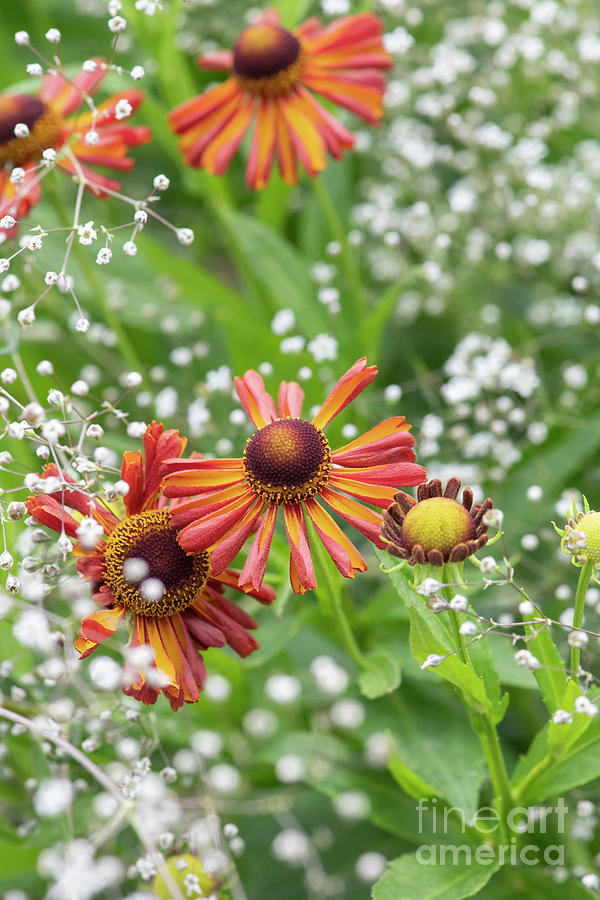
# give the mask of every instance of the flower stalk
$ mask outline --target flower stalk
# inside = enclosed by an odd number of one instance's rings
[[[581,567],[577,586],[574,609],[573,628],[578,630],[582,627],[586,593],[594,570],[594,563],[589,560]],[[574,644],[571,647],[571,652],[570,667],[575,678],[576,677],[580,667],[581,646]]]

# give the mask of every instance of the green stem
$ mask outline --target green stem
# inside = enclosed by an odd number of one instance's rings
[[[593,573],[594,564],[589,561],[584,564],[580,570],[575,599],[573,625],[574,629],[580,629],[582,625],[586,593]],[[571,646],[571,655],[570,666],[573,676],[576,677],[580,667],[580,646]]]
[[[481,742],[490,776],[494,794],[494,802],[498,813],[500,830],[503,842],[508,844],[509,838],[507,823],[507,816],[513,806],[513,800],[510,782],[496,728],[494,724],[487,713],[475,713],[472,717],[472,722]]]
[[[318,538],[313,542],[313,551],[321,584],[317,589],[317,593],[323,601],[322,607],[336,620],[341,638],[348,653],[359,668],[364,669],[369,667],[368,661],[360,649],[353,632],[345,610],[343,593],[338,578],[332,577],[331,563],[321,542]]]
[[[347,617],[343,602],[342,596],[338,594],[333,596],[333,612],[337,622],[339,630],[344,642],[345,647],[352,658],[359,668],[368,668],[368,662],[359,647]]]
[[[351,313],[354,317],[354,324],[358,330],[364,308],[363,295],[363,288],[359,268],[353,251],[347,239],[346,231],[321,177],[316,177],[311,180],[314,194],[327,221],[333,237],[341,245],[341,257],[350,289],[350,296],[352,304]]]
[[[503,843],[508,843],[510,837],[507,826],[507,816],[513,805],[513,799],[509,777],[504,760],[496,726],[488,711],[470,709],[469,713],[472,725],[480,741],[490,776],[494,795],[494,804],[498,813],[500,832]],[[461,617],[458,612],[450,610],[450,620],[460,660],[473,668],[468,647],[464,647],[460,631]],[[454,587],[450,585],[441,591],[447,602],[450,602],[455,595]],[[449,570],[446,566],[442,577],[444,581],[454,580]]]
[[[468,650],[462,646],[464,642],[460,633],[461,618],[459,613],[451,609],[449,613],[450,624],[452,629],[455,645],[458,649],[458,656],[465,665],[469,665],[470,661],[468,654]],[[450,603],[455,595],[455,589],[451,584],[447,587],[443,588],[441,593],[446,602]],[[450,582],[454,581],[454,577],[448,565],[445,565],[442,573],[442,582]]]

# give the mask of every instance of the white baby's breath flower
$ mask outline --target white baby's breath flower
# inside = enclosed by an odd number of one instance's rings
[[[159,191],[163,191],[167,190],[170,185],[170,181],[165,174],[160,174],[154,177],[153,182],[154,189]]]
[[[99,265],[104,265],[110,263],[112,256],[112,250],[107,247],[100,249],[96,257],[96,263]]]
[[[11,172],[10,178],[11,184],[19,185],[23,183],[25,179],[26,174],[25,170],[21,167],[14,167]]]
[[[109,19],[108,24],[108,28],[113,34],[117,34],[122,32],[126,29],[127,25],[126,19],[121,16],[116,15]]]
[[[122,120],[127,118],[132,115],[133,110],[132,106],[127,99],[123,98],[116,103],[115,108],[115,118],[118,120]]]

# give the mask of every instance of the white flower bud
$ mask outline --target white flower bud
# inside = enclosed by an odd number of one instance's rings
[[[575,699],[574,704],[575,712],[587,715],[593,718],[598,714],[598,707],[585,696],[581,695]]]
[[[429,596],[437,592],[445,586],[435,579],[428,576],[417,589],[418,593],[425,596]]]
[[[24,30],[20,30],[15,33],[14,38],[16,44],[20,46],[24,46],[28,44],[30,40],[30,37],[28,32]]]
[[[535,608],[532,602],[528,600],[523,600],[519,605],[518,609],[520,614],[523,618],[527,618],[533,615],[535,611]]]
[[[19,185],[25,181],[26,174],[25,170],[21,167],[14,167],[11,172],[10,179],[11,184]]]
[[[6,550],[0,554],[0,568],[7,571],[13,566],[14,562],[13,556]]]
[[[10,438],[14,440],[21,440],[24,438],[25,432],[24,426],[19,422],[10,422],[7,428],[7,433]]]
[[[436,667],[443,662],[443,657],[437,654],[429,654],[419,668],[424,669],[430,667]]]
[[[553,715],[552,721],[556,724],[562,725],[563,724],[572,724],[572,717],[570,713],[566,711],[561,709],[557,709]]]
[[[47,148],[43,150],[42,156],[44,161],[48,163],[53,163],[56,159],[56,151],[52,148]]]
[[[0,381],[5,385],[11,385],[17,381],[17,373],[15,369],[8,367],[0,372]]]
[[[47,397],[48,402],[51,406],[58,407],[63,406],[65,398],[63,393],[59,389],[53,388],[49,390]]]
[[[163,174],[158,174],[153,180],[153,185],[154,189],[159,191],[163,191],[167,190],[170,185],[170,180]]]
[[[520,649],[515,654],[515,660],[519,666],[530,669],[539,669],[541,664],[538,659],[527,649]]]
[[[472,636],[479,632],[476,624],[471,620],[463,622],[459,630],[461,635],[468,636]]]
[[[12,215],[4,215],[0,220],[0,228],[4,230],[8,230],[14,227],[16,221]]]
[[[144,68],[140,65],[135,65],[132,69],[130,74],[132,79],[138,81],[136,80],[140,80],[145,77],[145,72]]]
[[[71,553],[73,546],[72,542],[68,536],[65,533],[61,534],[56,543],[57,548],[60,553],[64,556]]]
[[[21,586],[20,582],[18,578],[12,574],[8,574],[6,581],[6,588],[7,592],[13,595],[17,594],[20,590]]]
[[[17,316],[18,321],[21,326],[25,328],[32,326],[36,319],[34,306],[30,306],[20,311]]]
[[[184,246],[189,246],[194,240],[195,236],[193,230],[189,228],[181,228],[177,230],[177,238],[180,244]]]
[[[84,139],[85,143],[89,146],[96,146],[99,141],[99,136],[98,132],[94,130],[90,130],[84,135]]]
[[[50,376],[54,374],[54,370],[53,366],[51,362],[47,360],[42,360],[37,364],[36,369],[37,373],[41,376]]]
[[[28,74],[34,77],[38,77],[43,74],[43,70],[42,66],[38,63],[31,63],[26,66],[26,70]]]
[[[30,133],[29,128],[26,123],[17,123],[14,127],[14,134],[16,138],[26,138]]]
[[[483,574],[492,574],[495,572],[497,564],[495,559],[491,556],[486,556],[481,560],[480,565],[480,569]]]
[[[88,331],[90,324],[89,320],[85,317],[79,317],[75,323],[75,330],[81,333],[84,333]]]
[[[137,245],[132,241],[127,241],[123,246],[123,252],[127,255],[132,257],[137,254]]]
[[[462,595],[456,594],[450,601],[449,605],[451,609],[457,612],[465,612],[468,608],[468,601],[466,597]]]
[[[493,508],[488,510],[487,510],[483,517],[483,523],[488,527],[499,529],[502,527],[504,513],[499,509]]]
[[[140,227],[147,223],[148,215],[147,210],[141,209],[135,212],[134,217],[134,222]]]
[[[25,503],[18,501],[14,501],[8,504],[6,512],[8,517],[11,521],[18,521],[26,515],[27,509]]]
[[[580,648],[584,647],[588,644],[589,640],[587,633],[582,631],[574,630],[569,633],[568,638],[568,643],[571,647]]]
[[[92,424],[87,427],[86,434],[90,439],[97,440],[101,440],[103,436],[104,432],[103,428],[97,424]]]
[[[74,382],[71,387],[71,392],[77,396],[84,396],[88,394],[90,389],[89,385],[84,380],[80,379]]]
[[[34,426],[40,423],[44,417],[44,412],[42,407],[38,402],[33,401],[26,406],[23,410],[23,417],[27,422],[29,424]]]
[[[61,32],[55,28],[51,28],[46,32],[45,36],[48,41],[52,43],[59,43],[61,39]]]
[[[140,386],[142,382],[142,376],[140,372],[131,371],[133,372],[126,373],[123,379],[124,386],[128,388],[136,388]]]
[[[83,71],[87,73],[94,73],[97,69],[97,62],[93,59],[88,59],[83,62],[82,67]]]
[[[127,25],[127,21],[121,16],[115,16],[108,20],[108,26],[110,31],[115,34],[122,32],[126,29]]]

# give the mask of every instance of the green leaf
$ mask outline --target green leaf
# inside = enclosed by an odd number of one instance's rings
[[[259,622],[259,628],[256,633],[261,648],[242,662],[244,670],[263,666],[284,649],[295,636],[301,628],[317,616],[317,610],[313,607],[306,607],[291,616],[283,618],[261,616]]]
[[[400,665],[389,653],[383,651],[369,655],[366,659],[368,666],[359,675],[357,680],[362,694],[368,698],[373,699],[392,692],[399,686],[401,679]]]
[[[516,867],[506,866],[496,875],[486,890],[485,900],[548,900],[575,900],[588,900],[592,897],[597,897],[596,892],[589,891],[573,878],[569,879],[568,886],[561,882],[555,880],[552,874],[543,871],[543,857],[540,866],[527,867],[521,866]]]
[[[530,782],[556,760],[578,740],[590,726],[592,722],[591,718],[582,714],[574,714],[571,724],[557,724],[550,720],[534,738],[527,753],[521,757],[513,775],[513,782],[517,787],[517,791],[522,791],[524,786]],[[567,711],[573,713],[575,699],[583,693],[575,681],[569,680],[558,707]]]
[[[439,797],[441,792],[426,782],[403,762],[398,753],[392,753],[389,758],[388,767],[393,777],[404,791],[415,799],[419,800],[427,798]]]
[[[533,672],[544,701],[551,714],[562,705],[567,677],[563,660],[551,636],[549,627],[531,626],[526,626],[527,635],[538,634],[528,644],[529,649],[545,668],[535,669]]]
[[[477,711],[491,710],[492,706],[486,695],[483,679],[476,675],[472,668],[461,661],[457,655],[452,655],[443,660],[441,664],[435,667],[435,672],[460,689],[466,703]],[[446,655],[450,648],[434,637],[430,624],[425,618],[421,610],[412,607],[410,611],[411,619],[410,644],[413,654],[421,665],[430,654]],[[429,613],[430,619],[434,615]]]
[[[494,873],[500,867],[498,861],[489,858],[489,864],[480,865],[475,860],[475,854],[466,846],[454,850],[462,850],[456,858],[460,861],[455,865],[451,855],[447,856],[445,864],[421,863],[414,854],[402,856],[392,862],[389,869],[375,885],[372,896],[374,900],[454,900],[462,900],[478,893],[489,881]],[[483,854],[487,852],[493,853],[493,849],[483,846],[476,852]]]
[[[269,228],[252,218],[222,204],[219,208],[220,216],[230,233],[235,235],[237,251],[243,255],[245,264],[260,287],[263,306],[263,315],[269,317],[282,307],[291,308],[307,333],[316,334],[327,329],[329,325],[325,306],[317,303],[307,303],[307,298],[315,294],[315,286],[311,278],[309,264],[288,241]],[[242,321],[246,324],[247,316]]]
[[[560,752],[560,757],[555,757],[558,751],[554,751],[550,759],[543,758],[536,767],[533,776],[516,785],[515,790],[523,805],[537,803],[561,794],[600,776],[600,721],[592,720],[585,733],[566,749]],[[577,720],[581,714],[575,714],[574,725]],[[536,748],[538,757],[541,751]],[[572,726],[555,726],[567,728]],[[533,744],[537,744],[538,738]]]
[[[370,805],[368,817],[373,824],[414,846],[423,843],[451,843],[466,844],[472,847],[478,846],[479,838],[469,829],[463,829],[463,823],[440,802],[436,804],[434,815],[432,804],[424,804],[420,809],[413,799],[394,788],[394,783],[390,778],[373,773],[362,773],[338,766],[334,766],[320,775],[309,769],[304,781],[314,788],[332,799],[347,791],[357,790],[362,791],[369,797]]]
[[[417,797],[434,795],[445,799],[451,806],[461,810],[465,822],[470,825],[474,822],[479,805],[479,795],[485,771],[485,761],[479,740],[470,725],[464,711],[456,701],[451,702],[438,690],[438,696],[416,691],[396,693],[393,698],[393,715],[390,728],[394,739],[394,749],[392,773],[406,792],[415,796],[411,788],[415,784],[406,776],[408,770],[421,782],[429,786],[429,790]]]

